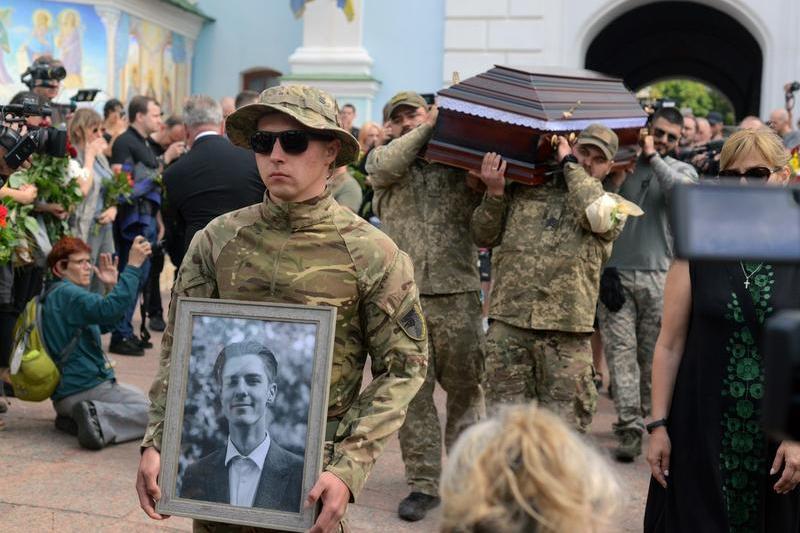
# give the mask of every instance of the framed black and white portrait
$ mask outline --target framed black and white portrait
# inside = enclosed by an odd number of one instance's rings
[[[157,512],[214,521],[303,532],[313,525],[315,509],[303,509],[304,499],[321,473],[336,308],[192,298],[180,298],[177,305],[167,407],[161,455],[161,497]]]

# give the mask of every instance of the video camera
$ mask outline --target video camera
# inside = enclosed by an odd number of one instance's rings
[[[702,184],[696,185],[679,185],[673,190],[671,205],[671,219],[676,257],[700,261],[765,261],[775,264],[800,264],[800,189],[795,186],[782,187],[747,185]],[[762,352],[765,362],[765,390],[762,409],[764,426],[773,435],[780,439],[800,440],[800,310],[784,310],[767,319],[762,337]]]
[[[30,66],[26,70],[21,76],[21,81],[31,90],[38,86],[52,87],[56,87],[60,81],[66,78],[67,72],[63,65],[58,61],[47,58],[39,58]]]
[[[14,128],[5,125],[0,127],[0,144],[6,151],[4,158],[7,165],[13,169],[17,168],[34,153],[51,155],[55,157],[64,157],[66,153],[66,147],[67,135],[66,131],[50,127],[40,128],[28,128],[28,132],[22,135]],[[14,123],[21,124],[25,123],[28,117],[47,117],[52,115],[52,111],[49,105],[40,105],[36,99],[30,97],[19,104],[12,104],[0,106],[0,110],[5,124]]]

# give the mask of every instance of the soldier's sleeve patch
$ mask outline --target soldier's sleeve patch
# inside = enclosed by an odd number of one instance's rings
[[[398,320],[398,323],[402,330],[411,338],[418,341],[424,340],[427,335],[427,330],[425,321],[419,303],[415,303],[413,307]]]

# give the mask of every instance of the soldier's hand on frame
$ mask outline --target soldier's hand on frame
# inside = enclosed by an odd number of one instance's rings
[[[671,450],[671,441],[664,425],[653,430],[653,432],[650,437],[647,453],[647,460],[651,468],[652,475],[661,486],[667,488],[667,479],[669,475],[669,470]]]
[[[136,489],[141,507],[150,518],[158,520],[169,518],[169,516],[157,513],[155,509],[155,504],[161,497],[161,493],[158,484],[158,476],[160,469],[160,452],[153,447],[148,447],[142,452],[136,482]]]
[[[482,163],[480,177],[487,188],[487,193],[491,196],[503,196],[505,185],[505,173],[507,164],[498,153],[489,152],[484,155]]]
[[[433,127],[436,123],[438,116],[438,107],[435,105],[431,105],[427,112],[427,116],[425,122]]]
[[[321,499],[322,503],[322,509],[314,525],[308,533],[331,533],[337,530],[338,526],[346,511],[350,498],[350,491],[346,484],[333,474],[329,472],[323,472],[318,480],[309,493],[304,505],[307,509]]]
[[[563,136],[558,136],[557,139],[558,143],[557,148],[557,160],[560,164],[563,160],[563,159],[573,153],[572,147],[569,143],[568,139]]]

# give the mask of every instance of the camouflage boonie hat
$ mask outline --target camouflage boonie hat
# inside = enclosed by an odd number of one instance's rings
[[[423,97],[416,92],[408,91],[404,91],[396,94],[391,98],[384,108],[384,116],[385,120],[389,120],[396,109],[403,105],[415,108],[423,107],[423,108],[427,109],[427,103]]]
[[[610,162],[617,153],[619,144],[618,137],[614,131],[607,127],[601,124],[591,124],[579,133],[577,141],[578,145],[583,144],[595,146],[601,150]]]
[[[258,119],[271,112],[280,112],[296,120],[312,131],[333,136],[341,141],[341,148],[335,162],[336,167],[346,165],[357,160],[360,148],[358,141],[348,132],[341,128],[338,120],[339,108],[334,98],[326,92],[314,87],[303,85],[289,85],[269,88],[263,91],[256,102],[242,107],[230,115],[226,121],[226,133],[233,144],[251,150],[250,139],[257,129]]]

